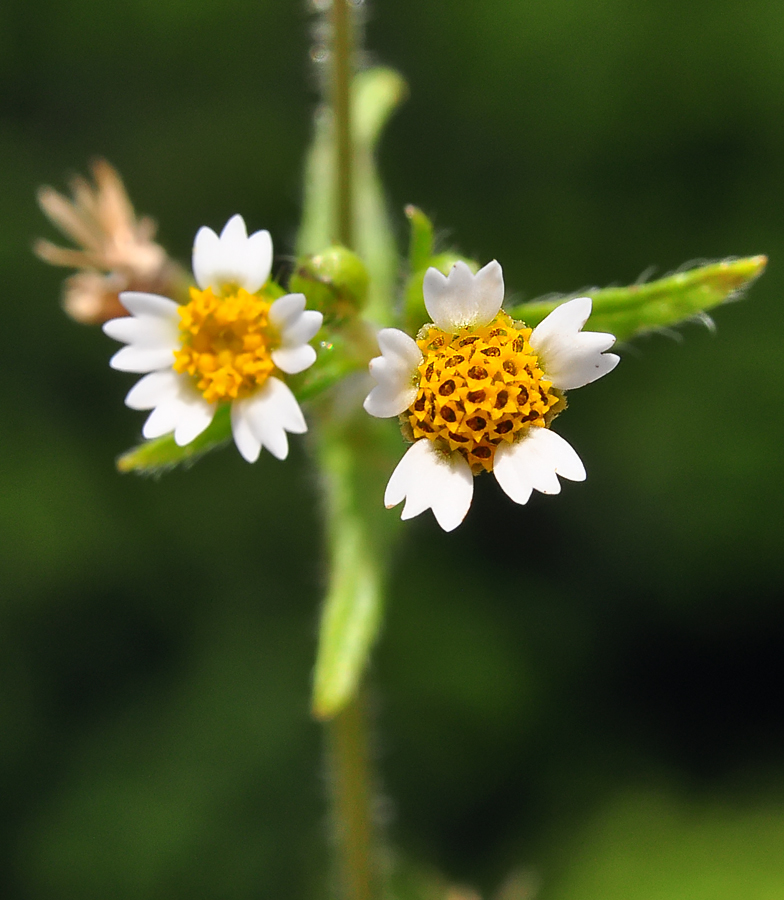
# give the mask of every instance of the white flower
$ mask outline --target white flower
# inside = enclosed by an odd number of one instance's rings
[[[450,532],[464,519],[472,499],[474,474],[490,470],[511,500],[524,505],[534,490],[553,495],[561,490],[557,475],[577,482],[586,478],[585,468],[574,449],[548,426],[565,405],[563,392],[596,381],[615,367],[620,357],[606,352],[615,341],[611,334],[581,331],[591,312],[591,298],[578,298],[561,304],[533,330],[511,319],[501,308],[504,292],[502,267],[494,260],[474,275],[465,263],[457,262],[447,277],[432,267],[424,278],[424,300],[434,324],[425,326],[416,341],[398,329],[382,329],[377,336],[382,355],[370,361],[370,372],[377,383],[365,400],[365,410],[377,417],[400,416],[405,435],[414,441],[392,474],[384,497],[387,508],[406,500],[401,517],[407,520],[430,508],[443,529]]]
[[[127,345],[112,356],[110,365],[117,370],[147,374],[130,390],[125,402],[131,409],[152,410],[142,430],[148,440],[172,432],[178,446],[190,444],[210,423],[220,403],[231,403],[232,435],[241,454],[249,463],[257,459],[263,446],[279,459],[285,459],[289,450],[286,433],[304,433],[308,428],[294,395],[277,373],[294,374],[309,368],[317,356],[309,343],[322,325],[322,313],[305,309],[305,295],[292,293],[273,301],[260,290],[268,280],[272,261],[272,245],[269,233],[261,230],[248,237],[243,217],[234,215],[219,235],[204,226],[196,235],[193,252],[193,270],[199,288],[191,288],[191,301],[183,306],[158,295],[128,291],[119,296],[130,316],[106,322],[104,332]]]

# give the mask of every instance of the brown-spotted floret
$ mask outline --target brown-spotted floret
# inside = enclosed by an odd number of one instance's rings
[[[528,343],[532,330],[501,311],[489,324],[480,327],[464,328],[451,335],[431,325],[425,328],[416,341],[424,357],[418,369],[419,387],[414,404],[402,415],[403,423],[411,430],[413,439],[429,438],[446,451],[458,451],[465,457],[475,474],[483,470],[491,471],[496,448],[503,442],[512,443],[526,428],[547,426],[566,405],[563,395],[545,377],[536,354]]]

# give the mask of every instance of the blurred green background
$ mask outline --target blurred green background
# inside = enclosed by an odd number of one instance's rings
[[[716,311],[717,333],[695,325],[635,342],[615,375],[575,394],[558,430],[576,446],[590,473],[587,482],[516,508],[490,478],[481,478],[467,522],[446,536],[427,515],[408,524],[396,561],[387,625],[373,665],[377,760],[383,775],[387,832],[403,857],[491,895],[512,869],[522,869],[542,900],[771,900],[784,897],[784,560],[782,540],[784,157],[784,5],[764,0],[528,0],[376,0],[366,12],[370,59],[402,70],[412,94],[390,127],[379,159],[402,247],[406,236],[402,205],[414,202],[434,217],[442,237],[483,262],[497,257],[517,298],[637,279],[652,264],[661,275],[688,260],[768,253],[772,265],[749,299]],[[114,342],[65,318],[58,306],[61,275],[32,258],[32,239],[56,236],[33,201],[40,182],[61,188],[97,154],[119,166],[138,210],[158,218],[162,243],[185,260],[198,225],[219,228],[234,211],[273,233],[280,260],[293,248],[300,208],[300,173],[318,90],[308,60],[314,18],[302,3],[265,0],[4,1],[0,14],[0,258],[4,310],[0,650],[0,894],[9,899],[320,898],[328,848],[321,732],[307,714],[322,575],[316,484],[302,439],[284,466],[267,454],[252,468],[231,448],[157,481],[115,474],[112,459],[136,440],[143,418],[121,404],[133,378],[107,369]]]

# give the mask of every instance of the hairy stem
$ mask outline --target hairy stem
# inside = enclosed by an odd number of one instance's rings
[[[367,423],[361,419],[349,428],[323,425],[317,433],[317,450],[321,466],[328,545],[329,581],[321,622],[319,648],[314,679],[314,716],[324,721],[328,743],[338,874],[342,900],[376,900],[380,892],[376,834],[372,814],[374,781],[368,751],[362,683],[368,655],[378,630],[382,606],[387,555],[383,548],[389,542],[384,520],[367,501],[380,495],[377,472],[386,470],[379,465],[374,422]]]
[[[352,248],[354,241],[353,212],[353,156],[351,110],[351,88],[353,76],[353,33],[352,12],[348,0],[332,0],[331,16],[332,32],[331,77],[331,97],[336,139],[335,177],[337,202],[336,217],[337,241],[347,247]]]
[[[372,814],[372,786],[362,694],[359,687],[362,665],[356,669],[357,680],[346,693],[346,699],[326,722],[332,778],[333,812],[341,895],[344,900],[375,900],[379,892]],[[370,600],[370,622],[378,615],[379,576],[376,559],[356,506],[354,495],[358,488],[355,466],[351,464],[352,451],[339,440],[335,445],[326,434],[322,434],[322,462],[326,483],[327,522],[330,547],[330,582],[324,616],[328,624],[346,603],[351,608]],[[354,244],[354,189],[355,165],[352,126],[353,32],[352,12],[348,0],[332,0],[331,101],[335,134],[335,224],[337,241],[350,249]],[[320,652],[316,676],[317,690],[320,683],[322,654]],[[341,669],[348,660],[338,660],[337,668]],[[316,713],[325,713],[316,700]]]
[[[374,900],[378,895],[377,861],[373,857],[373,831],[372,812],[373,786],[369,759],[363,699],[361,694],[355,696],[341,712],[327,723],[332,769],[333,809],[335,836],[339,850],[341,896],[348,900]]]

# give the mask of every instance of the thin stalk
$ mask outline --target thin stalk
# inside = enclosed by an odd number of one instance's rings
[[[331,764],[333,813],[342,899],[347,900],[376,900],[379,892],[372,814],[373,788],[361,691],[355,686],[350,698],[325,724]],[[326,618],[330,619],[330,611],[342,605],[334,599],[347,599],[351,605],[368,594],[375,599],[378,587],[372,549],[369,563],[363,566],[368,549],[353,501],[357,488],[355,466],[345,464],[346,448],[330,454],[328,437],[322,434],[322,449],[325,479],[328,483],[326,515],[330,542],[330,585],[326,605]],[[335,154],[336,238],[349,249],[354,246],[354,152],[351,115],[353,68],[353,22],[349,0],[332,0],[331,101],[335,134]],[[357,571],[367,569],[366,577],[358,577]]]
[[[332,784],[334,803],[334,823],[341,864],[340,878],[343,897],[347,900],[373,900],[378,896],[377,867],[373,854],[373,841],[372,803],[373,789],[363,704],[361,695],[353,698],[338,715],[327,723],[332,767]]]
[[[354,242],[353,201],[353,156],[351,110],[351,88],[353,76],[353,33],[352,12],[348,0],[332,0],[331,14],[332,36],[331,71],[331,101],[334,119],[336,143],[335,179],[336,187],[336,225],[338,242],[352,249]]]

